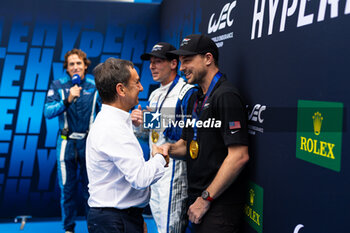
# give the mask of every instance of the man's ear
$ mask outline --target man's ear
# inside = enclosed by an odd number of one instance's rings
[[[176,59],[172,59],[170,62],[171,69],[176,69],[176,68],[178,64],[177,60]]]
[[[208,52],[209,53],[207,53],[203,56],[205,56],[205,62],[207,66],[208,64],[208,66],[212,64],[213,62],[214,64],[214,58],[212,54]]]
[[[116,91],[119,97],[120,96],[125,96],[125,87],[122,83],[118,83],[116,86]]]

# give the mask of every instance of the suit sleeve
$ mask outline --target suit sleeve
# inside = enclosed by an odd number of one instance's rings
[[[66,106],[61,96],[63,93],[59,93],[59,91],[62,91],[63,92],[62,89],[58,89],[54,81],[50,86],[50,87],[47,93],[46,102],[44,108],[44,116],[49,119],[53,118],[61,114],[66,108]]]

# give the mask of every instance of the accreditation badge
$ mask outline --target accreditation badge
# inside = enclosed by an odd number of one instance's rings
[[[158,139],[159,139],[159,135],[158,132],[157,132],[154,130],[152,130],[151,137],[151,139],[153,143],[157,143]]]
[[[190,144],[190,155],[192,159],[196,159],[198,157],[198,153],[199,149],[198,142],[194,140],[192,140]]]

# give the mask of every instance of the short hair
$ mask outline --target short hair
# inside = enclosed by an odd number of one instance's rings
[[[218,63],[218,56],[217,56],[210,52],[207,53],[211,53],[213,57],[214,63],[214,64],[217,68],[219,64]],[[202,53],[198,55],[200,55],[200,56],[204,57],[206,53]]]
[[[116,84],[121,83],[126,86],[128,85],[131,75],[130,68],[134,68],[134,64],[130,61],[121,59],[112,58],[108,58],[104,63],[100,63],[94,68],[93,72],[95,79],[96,86],[103,102],[106,103],[111,103],[115,101],[117,97]]]
[[[216,55],[212,54],[214,59],[214,63],[217,68],[219,64],[218,62],[219,58],[218,55]]]
[[[75,54],[80,58],[82,59],[84,63],[87,67],[88,68],[90,66],[91,62],[87,57],[86,53],[84,52],[80,49],[75,48],[71,50],[66,53],[64,57],[64,62],[63,66],[66,70],[68,66],[68,57],[71,55]],[[86,75],[87,70],[86,68],[85,73]]]
[[[166,56],[168,57],[166,58],[161,58],[153,55],[149,56],[152,57],[163,60],[164,61],[170,62],[175,59],[177,63],[175,69],[173,69],[177,72],[178,71],[179,63],[179,57],[175,55],[170,54]]]
[[[179,57],[177,56],[172,58],[167,58],[167,59],[170,63],[174,58],[176,60],[177,64],[175,68],[176,73],[178,71],[179,61]]]

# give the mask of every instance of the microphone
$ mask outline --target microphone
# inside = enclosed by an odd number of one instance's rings
[[[81,79],[79,75],[78,74],[74,74],[72,78],[72,82],[73,86],[75,85],[79,86],[81,82]]]
[[[81,79],[79,75],[78,74],[74,74],[72,78],[72,82],[73,86],[79,86],[81,82]],[[73,102],[75,103],[78,97],[74,97],[74,98]]]

